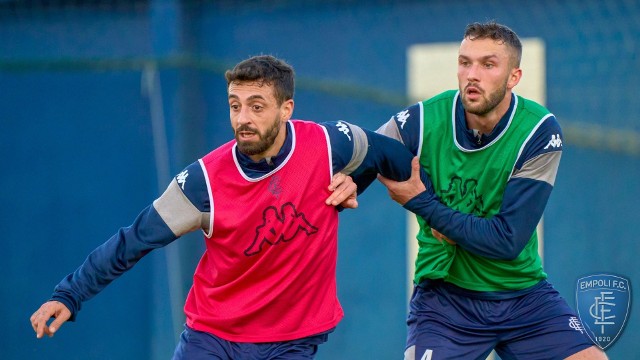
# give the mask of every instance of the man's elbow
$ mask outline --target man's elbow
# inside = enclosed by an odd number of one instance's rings
[[[505,239],[505,243],[501,248],[499,254],[501,260],[512,261],[516,259],[521,254],[525,247],[528,239],[518,239],[517,236],[512,236],[512,237]]]

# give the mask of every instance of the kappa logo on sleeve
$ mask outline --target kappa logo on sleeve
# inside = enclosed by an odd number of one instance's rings
[[[403,128],[410,116],[409,110],[405,110],[396,114],[396,120],[401,124],[400,127],[402,130]]]
[[[560,134],[555,134],[551,136],[551,138],[548,143],[544,148],[545,150],[549,148],[550,147],[554,148],[558,148],[562,147],[562,140]]]
[[[351,141],[350,130],[347,124],[341,121],[338,121],[336,125],[339,131],[343,133],[348,137],[349,141]]]
[[[180,185],[182,189],[183,191],[185,186],[186,180],[189,174],[188,175],[188,170],[184,170],[176,176],[176,180],[179,186]]]

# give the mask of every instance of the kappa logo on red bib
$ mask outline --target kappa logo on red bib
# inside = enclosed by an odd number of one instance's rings
[[[280,212],[275,206],[268,206],[263,212],[263,223],[256,228],[256,235],[252,243],[244,252],[246,256],[256,255],[262,251],[265,244],[274,246],[284,242],[289,242],[298,236],[300,232],[306,233],[307,237],[317,232],[317,228],[308,222],[304,214],[297,211],[295,207],[290,201],[281,206]]]

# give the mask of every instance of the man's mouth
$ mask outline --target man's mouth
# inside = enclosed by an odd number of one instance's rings
[[[477,87],[472,85],[468,85],[465,89],[465,93],[467,98],[472,99],[470,100],[476,99],[482,95],[482,94],[481,90]]]
[[[236,131],[236,135],[238,139],[242,139],[245,140],[250,139],[257,135],[257,131],[253,130],[246,126],[240,126]]]
[[[255,132],[245,131],[241,131],[236,134],[238,134],[238,138],[245,140],[247,140],[253,138],[256,134]]]

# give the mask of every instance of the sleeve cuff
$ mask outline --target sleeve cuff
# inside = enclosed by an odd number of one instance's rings
[[[405,209],[423,217],[425,217],[425,210],[430,201],[434,200],[432,194],[429,193],[429,191],[425,190],[405,203],[403,206]]]
[[[57,292],[55,293],[54,293],[50,299],[50,301],[56,301],[60,302],[66,306],[70,311],[71,312],[71,316],[69,320],[67,321],[75,321],[77,313],[80,309],[80,304],[68,297],[63,294]]]

